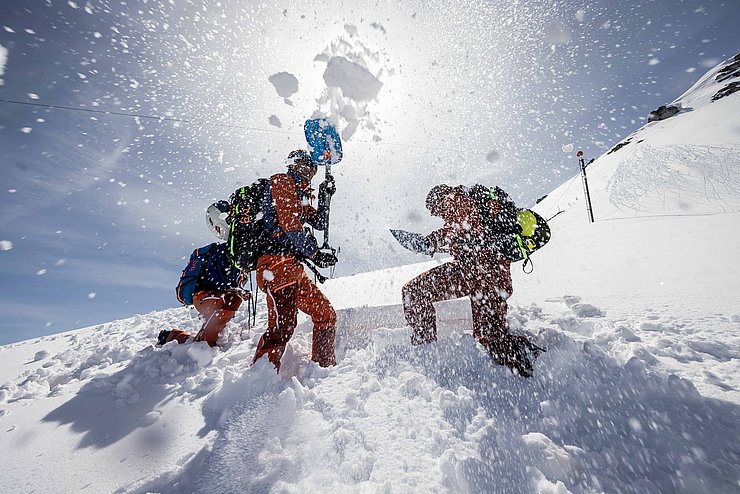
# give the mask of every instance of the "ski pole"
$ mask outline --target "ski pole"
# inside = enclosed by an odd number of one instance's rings
[[[326,224],[324,225],[323,236],[323,242],[322,249],[329,249],[333,251],[329,244],[329,227],[330,207],[332,194],[328,194],[326,198]],[[331,179],[331,165],[326,163],[325,168],[325,180]]]
[[[318,270],[317,266],[312,262],[308,259],[306,258],[303,262],[314,274],[316,278],[319,282],[323,284],[328,278],[321,274]]]

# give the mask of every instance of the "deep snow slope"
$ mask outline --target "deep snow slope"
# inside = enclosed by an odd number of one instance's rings
[[[322,370],[310,362],[310,322],[302,321],[286,353],[280,376],[263,360],[248,368],[258,337],[265,327],[265,308],[261,304],[256,325],[250,329],[243,312],[230,324],[217,349],[198,344],[152,346],[159,329],[197,325],[185,307],[0,347],[0,460],[5,466],[0,482],[2,492],[561,492],[738,492],[740,488],[740,273],[740,207],[740,133],[736,130],[740,93],[709,103],[711,72],[682,98],[693,105],[666,121],[650,123],[631,136],[631,143],[596,160],[588,169],[596,222],[587,223],[578,176],[562,185],[536,207],[551,220],[553,240],[533,257],[535,272],[526,276],[516,264],[509,320],[514,331],[527,331],[549,350],[538,359],[534,376],[527,381],[492,363],[470,335],[470,310],[466,299],[438,304],[440,339],[435,345],[411,348],[400,305],[400,287],[413,276],[445,259],[333,280],[323,288],[338,309],[337,367]]]

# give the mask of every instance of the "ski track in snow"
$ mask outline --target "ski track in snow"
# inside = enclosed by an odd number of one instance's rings
[[[195,403],[202,411],[204,425],[197,433],[208,445],[183,456],[168,474],[121,487],[126,492],[269,492],[342,491],[379,492],[567,492],[676,492],[728,492],[737,487],[730,479],[740,478],[740,453],[736,428],[740,420],[739,393],[728,382],[737,370],[740,340],[732,338],[724,346],[694,336],[698,326],[716,325],[718,334],[739,324],[738,315],[672,316],[668,307],[633,317],[592,306],[574,295],[526,307],[514,307],[509,316],[514,329],[531,331],[550,349],[538,359],[534,378],[526,381],[491,363],[469,335],[469,314],[448,313],[459,333],[443,334],[438,344],[416,348],[408,346],[408,330],[402,327],[398,308],[356,308],[340,312],[338,367],[324,370],[308,362],[310,325],[302,323],[288,350],[280,377],[264,361],[246,369],[265,319],[262,306],[256,331],[248,331],[242,318],[231,323],[221,351],[201,344],[153,348],[150,343],[162,327],[186,326],[190,317],[185,309],[174,309],[41,340],[65,342],[70,347],[61,353],[35,354],[24,374],[0,387],[3,421],[9,423],[23,401],[65,396],[69,399],[43,418],[45,422],[70,425],[81,437],[77,448],[105,448],[142,429],[151,452],[156,452],[174,431],[161,428],[160,418],[169,402]],[[727,395],[731,402],[704,397],[687,377],[716,397]],[[685,362],[709,363],[699,376]],[[104,412],[103,416],[85,413],[88,406]],[[6,428],[6,434],[23,434]]]
[[[607,190],[611,192],[610,201],[622,211],[650,212],[671,212],[696,213],[722,211],[727,212],[740,210],[740,180],[735,171],[736,164],[740,161],[740,146],[681,145],[655,146],[642,144],[621,161],[616,171],[607,184]]]

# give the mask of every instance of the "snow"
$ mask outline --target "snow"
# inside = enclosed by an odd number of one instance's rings
[[[298,79],[293,74],[286,72],[280,72],[270,76],[268,80],[274,87],[278,95],[283,98],[288,98],[298,92],[299,86]]]
[[[4,75],[6,64],[7,64],[8,52],[7,48],[6,48],[1,45],[0,46],[0,76]],[[3,85],[3,79],[0,77],[0,86]]]
[[[509,318],[513,331],[530,333],[548,350],[537,359],[534,376],[525,380],[494,364],[471,337],[469,303],[464,299],[438,304],[439,342],[411,348],[401,309],[400,288],[408,279],[446,259],[439,259],[332,280],[322,288],[338,311],[336,368],[323,369],[310,362],[310,323],[302,319],[285,355],[279,376],[265,359],[249,367],[257,341],[267,325],[264,301],[251,328],[244,310],[229,324],[216,349],[203,344],[152,346],[161,329],[193,330],[199,323],[187,308],[175,308],[0,347],[0,461],[6,466],[0,484],[3,492],[463,492],[737,492],[740,487],[740,280],[737,253],[740,249],[740,188],[737,183],[740,137],[730,124],[740,110],[738,93],[711,103],[703,96],[713,88],[700,85],[680,98],[692,107],[665,121],[650,123],[631,135],[629,145],[599,158],[587,167],[596,222],[588,224],[577,175],[550,193],[535,209],[550,219],[552,241],[532,257],[535,272],[526,276],[516,263]]]
[[[341,89],[344,96],[356,101],[368,101],[376,98],[379,92],[382,87],[382,83],[365,68],[343,57],[333,57],[327,62],[327,67],[323,75],[324,80],[329,87],[337,87]]]
[[[486,155],[486,159],[489,163],[493,163],[499,160],[500,158],[500,154],[499,152],[495,150],[490,150]]]
[[[546,34],[548,42],[553,45],[557,45],[567,43],[571,38],[571,33],[561,24],[556,22],[549,25],[546,30]]]
[[[387,53],[367,46],[356,36],[357,26],[346,24],[344,28],[345,34],[314,58],[314,61],[327,63],[326,68],[323,73],[323,80],[327,86],[318,100],[318,108],[311,117],[316,118],[329,115],[340,130],[342,139],[347,142],[357,131],[362,126],[372,130],[376,129],[377,121],[368,108],[371,103],[377,101],[383,85],[379,77],[384,67],[377,68],[378,74],[374,75],[369,68],[377,65],[379,60],[387,59]],[[377,134],[373,137],[375,142],[382,140]]]

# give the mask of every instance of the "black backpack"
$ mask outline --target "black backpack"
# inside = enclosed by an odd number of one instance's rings
[[[497,186],[488,188],[478,183],[466,190],[468,194],[474,202],[484,225],[488,245],[493,251],[501,254],[510,259],[516,258],[518,250],[516,235],[522,232],[517,220],[517,208],[515,203],[504,190]]]
[[[513,262],[524,260],[523,270],[530,261],[529,255],[547,243],[550,238],[550,229],[545,220],[535,212],[528,209],[518,208],[509,195],[499,187],[486,187],[477,183],[466,191],[473,200],[484,224],[488,245],[493,251],[501,254]]]
[[[231,227],[228,239],[229,251],[234,265],[239,269],[246,272],[255,269],[258,258],[265,252],[268,237],[262,216],[264,199],[269,180],[262,177],[250,185],[239,188],[230,196],[230,211],[229,218]]]

